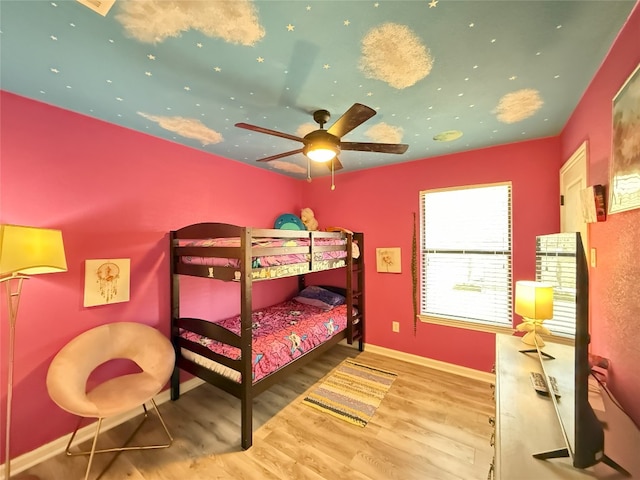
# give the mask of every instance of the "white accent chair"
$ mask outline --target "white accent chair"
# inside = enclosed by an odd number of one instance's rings
[[[95,453],[117,452],[99,476],[108,469],[122,451],[166,448],[171,446],[173,439],[153,399],[167,383],[174,369],[175,355],[171,342],[155,328],[136,322],[118,322],[103,325],[86,331],[69,342],[53,359],[47,374],[47,389],[52,400],[62,409],[80,417],[66,448],[67,455],[89,455],[88,464],[84,479],[88,480]],[[143,419],[122,447],[97,449],[98,436],[104,419],[129,412],[141,405],[144,411]],[[166,444],[127,446],[148,416],[146,403],[151,403],[168,439]],[[92,372],[107,361],[126,358],[139,366],[139,372],[120,374],[104,381],[87,392],[87,383]],[[90,451],[71,452],[70,447],[82,422],[86,418],[97,418],[97,426]]]

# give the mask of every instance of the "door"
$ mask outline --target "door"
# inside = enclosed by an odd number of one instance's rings
[[[560,214],[561,232],[580,232],[585,249],[588,253],[588,235],[587,224],[584,219],[582,211],[581,196],[581,190],[587,187],[587,142],[583,142],[580,146],[566,162],[562,167],[560,171],[560,191],[562,202],[561,201]]]

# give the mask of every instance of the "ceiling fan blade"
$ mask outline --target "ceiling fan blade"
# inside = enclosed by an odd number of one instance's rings
[[[328,133],[340,138],[348,133],[372,117],[376,114],[375,110],[367,106],[357,103],[356,103],[351,107],[328,129]]]
[[[257,160],[259,162],[266,162],[293,155],[298,153],[302,153],[303,149],[299,149],[295,150],[281,153]]]
[[[332,168],[332,161],[333,163],[333,167],[334,171],[337,171],[344,168],[337,156],[335,158],[330,161],[326,163],[327,166],[330,171]]]
[[[408,148],[408,144],[398,144],[376,143],[354,142],[340,142],[340,150],[362,151],[384,153],[402,154],[406,152]]]
[[[277,131],[245,123],[236,123],[235,126],[241,128],[262,133],[284,138],[301,142],[305,141],[300,137]]]

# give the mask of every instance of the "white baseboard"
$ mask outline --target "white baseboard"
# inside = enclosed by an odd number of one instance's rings
[[[449,373],[489,383],[495,383],[495,375],[491,373],[481,371],[449,363],[398,351],[370,344],[365,344],[365,351],[382,355],[404,361],[424,366]]]
[[[70,437],[71,433],[13,459],[11,463],[12,476],[36,465],[46,460],[64,452]],[[117,416],[108,418],[104,420],[101,428],[101,433],[115,427],[140,414],[142,412],[136,409],[130,412]],[[96,426],[96,421],[81,428],[76,435],[76,439],[74,439],[74,445],[90,439],[94,437]],[[195,377],[181,384],[180,389],[181,394],[185,393],[198,386],[204,383],[202,379]],[[170,400],[170,390],[168,388],[153,398],[158,406]],[[4,480],[4,464],[2,465],[3,470],[0,474],[0,480]]]

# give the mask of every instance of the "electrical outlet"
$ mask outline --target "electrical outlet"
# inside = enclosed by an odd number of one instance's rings
[[[395,321],[393,321],[392,324],[392,331],[397,333],[398,331],[399,333],[399,322]]]
[[[590,251],[590,266],[594,268],[596,267],[596,248],[591,248]]]

